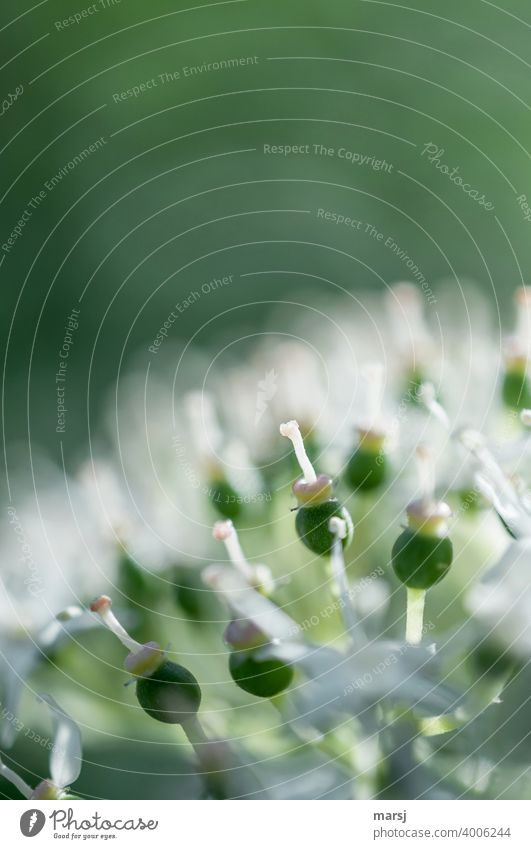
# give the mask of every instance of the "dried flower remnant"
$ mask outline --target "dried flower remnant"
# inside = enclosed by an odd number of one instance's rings
[[[198,682],[189,670],[167,659],[166,654],[156,642],[139,643],[128,634],[111,610],[111,599],[107,596],[101,596],[91,604],[91,611],[97,615],[108,630],[112,632],[129,651],[123,666],[136,680],[136,694],[140,705],[146,713],[160,722],[180,724],[184,726],[195,718],[201,702],[201,692]]]

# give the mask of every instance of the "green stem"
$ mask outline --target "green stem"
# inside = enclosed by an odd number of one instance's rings
[[[422,639],[424,610],[426,590],[420,589],[414,589],[407,587],[406,633],[406,642],[412,645],[419,645]]]
[[[198,718],[194,717],[182,723],[183,729],[195,752],[202,769],[202,773],[206,786],[211,796],[215,799],[226,799],[227,795],[223,786],[222,766],[219,762],[220,758],[220,748],[224,745],[218,741],[209,739],[204,730]]]

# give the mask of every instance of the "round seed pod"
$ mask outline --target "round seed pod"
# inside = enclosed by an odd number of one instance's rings
[[[303,479],[299,479],[293,486],[293,491],[299,504],[295,522],[296,530],[301,540],[310,550],[319,555],[325,555],[330,554],[335,538],[329,527],[331,517],[339,517],[347,523],[347,533],[343,541],[343,547],[348,546],[352,540],[354,530],[352,520],[349,513],[334,496],[332,479],[328,476],[321,473],[313,483],[309,484]]]
[[[383,453],[376,453],[367,450],[360,446],[354,451],[347,464],[345,471],[345,479],[350,488],[367,492],[375,489],[381,485],[385,480],[388,474],[389,465],[387,459]]]
[[[197,681],[190,671],[176,663],[164,660],[151,675],[138,678],[136,686],[136,695],[141,706],[148,715],[160,722],[178,724],[184,723],[194,717],[198,710],[201,702],[201,690]]]
[[[242,510],[242,506],[239,495],[229,482],[224,479],[216,479],[211,482],[209,488],[209,497],[214,507],[223,518],[233,520],[237,519],[241,514]]]
[[[230,654],[229,665],[230,674],[237,686],[252,695],[264,698],[271,698],[283,691],[290,685],[293,678],[293,668],[277,658],[257,659],[252,653],[244,651],[237,651]]]
[[[300,507],[297,512],[295,523],[297,533],[304,545],[318,555],[327,555],[331,552],[335,537],[329,529],[329,522],[332,517],[337,517],[345,521],[347,525],[347,535],[342,541],[344,548],[351,543],[353,535],[353,524],[349,513],[336,499],[332,499],[314,507]]]
[[[392,563],[395,573],[401,582],[413,589],[428,589],[442,579],[450,568],[453,558],[453,546],[448,536],[441,537],[426,536],[407,528],[400,535],[392,548]]]
[[[525,368],[522,369],[508,370],[505,374],[502,386],[502,399],[506,406],[514,410],[521,410],[531,407],[531,393],[527,377]]]

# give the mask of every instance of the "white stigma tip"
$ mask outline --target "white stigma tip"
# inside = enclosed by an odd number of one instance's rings
[[[458,432],[457,436],[458,440],[466,449],[472,453],[476,453],[485,447],[486,443],[484,436],[476,430],[465,428]]]
[[[216,540],[221,541],[225,541],[235,532],[233,524],[231,520],[227,520],[225,521],[220,521],[215,523],[213,530],[213,536]]]
[[[97,614],[103,623],[122,643],[131,653],[136,653],[143,650],[143,645],[139,643],[131,637],[129,635],[114,615],[111,609],[112,602],[109,596],[103,595],[98,598],[90,605],[90,609],[93,613]]]
[[[298,422],[295,420],[293,420],[285,423],[281,423],[279,428],[281,435],[290,439],[293,439],[295,434],[300,432]]]
[[[315,483],[317,477],[314,469],[306,453],[298,422],[295,419],[285,423],[281,423],[279,429],[281,435],[291,440],[295,451],[296,456],[302,471],[304,479],[307,484]]]
[[[251,583],[253,576],[253,569],[247,560],[241,546],[237,532],[231,520],[217,522],[214,527],[213,532],[214,538],[224,543],[230,560],[235,568]]]

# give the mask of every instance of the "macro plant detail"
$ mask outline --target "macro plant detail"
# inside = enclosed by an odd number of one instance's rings
[[[500,355],[501,372],[484,375],[484,407],[468,410],[457,390],[460,364],[445,363],[449,379],[437,379],[437,358],[418,292],[402,283],[387,296],[390,324],[388,358],[366,360],[355,373],[345,366],[340,385],[350,378],[357,388],[351,406],[336,407],[330,417],[312,417],[311,403],[322,390],[307,360],[266,348],[256,357],[263,374],[274,372],[276,382],[265,409],[256,417],[256,395],[241,363],[221,384],[244,387],[241,394],[178,392],[178,454],[159,421],[152,422],[160,478],[151,490],[141,464],[143,434],[133,411],[140,397],[131,390],[124,412],[129,426],[120,448],[120,466],[130,480],[125,487],[112,452],[68,480],[68,496],[99,557],[97,568],[66,535],[63,543],[81,587],[69,597],[54,588],[54,565],[45,563],[31,578],[49,592],[20,595],[26,633],[5,615],[2,627],[3,688],[1,773],[27,799],[69,799],[71,785],[82,780],[81,734],[92,737],[91,721],[78,702],[75,723],[50,696],[44,696],[67,754],[52,753],[48,775],[33,787],[7,763],[23,727],[13,719],[23,713],[26,685],[52,671],[63,704],[74,680],[94,707],[97,722],[109,733],[123,728],[166,754],[168,775],[182,772],[199,798],[392,798],[395,783],[408,798],[459,798],[466,790],[470,770],[480,769],[469,743],[477,734],[487,747],[493,723],[510,701],[530,647],[526,634],[531,584],[526,565],[531,551],[531,495],[527,487],[531,439],[531,412],[507,392],[507,346]],[[407,345],[395,350],[393,313],[397,298],[411,323],[416,359]],[[29,507],[22,504],[16,518],[27,545],[39,550]],[[214,492],[235,493],[237,510],[222,509]],[[250,484],[270,498],[238,500]],[[334,363],[340,362],[332,337],[322,342]],[[299,403],[291,382],[300,363],[295,388],[306,386]],[[509,347],[523,356],[523,333]],[[42,510],[51,509],[57,496],[53,487]],[[175,500],[160,498],[161,479]],[[527,293],[518,292],[518,310],[528,303]],[[294,482],[292,448],[301,473]],[[137,521],[135,510],[140,503],[146,523]],[[488,795],[482,784],[471,795]],[[283,382],[282,357],[290,379]]]

